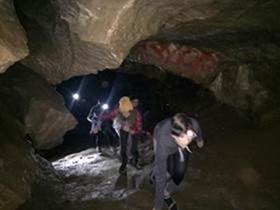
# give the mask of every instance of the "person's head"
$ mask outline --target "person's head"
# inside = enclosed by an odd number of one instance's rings
[[[178,113],[174,115],[171,120],[171,135],[174,139],[177,144],[182,148],[187,148],[187,147],[193,140],[196,136],[197,135],[191,126],[191,122],[187,115],[183,113]]]
[[[130,113],[133,109],[133,105],[129,97],[125,96],[123,97],[119,100],[119,110],[122,115],[126,118],[128,118],[130,115]]]
[[[132,103],[134,108],[138,107],[139,103],[139,99],[136,98],[132,100]]]

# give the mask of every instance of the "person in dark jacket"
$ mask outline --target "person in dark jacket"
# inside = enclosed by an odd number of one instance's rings
[[[204,143],[200,126],[197,120],[189,117],[183,113],[176,113],[173,117],[162,121],[157,124],[154,130],[154,151],[155,159],[152,178],[155,183],[155,201],[153,210],[161,210],[165,202],[169,210],[177,210],[177,206],[175,200],[171,197],[171,193],[175,192],[182,181],[187,168],[188,157],[191,152],[189,146],[194,140],[199,148],[203,147]]]

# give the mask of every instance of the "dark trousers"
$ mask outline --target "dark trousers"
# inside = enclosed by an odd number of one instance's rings
[[[106,145],[114,147],[117,147],[119,143],[119,139],[118,135],[113,127],[104,127],[106,128],[102,129],[102,137],[105,144],[106,141]]]
[[[99,131],[98,133],[93,135],[93,138],[95,147],[100,148],[101,147],[102,137],[102,132]]]
[[[189,152],[185,150],[182,152],[184,157],[184,161],[181,162],[180,160],[180,156],[179,152],[177,152],[168,156],[167,161],[167,170],[174,183],[177,185],[179,185],[182,181],[187,170],[188,166]]]
[[[113,127],[107,126],[108,127],[103,127],[101,131],[100,131],[96,134],[94,134],[92,138],[93,138],[93,143],[95,147],[100,148],[102,147],[100,146],[108,146],[117,147],[119,144],[119,139],[118,135]]]
[[[127,155],[127,148],[129,133],[121,129],[120,132],[120,140],[121,152],[122,165],[125,166],[127,165],[128,158]],[[131,136],[131,153],[133,156],[133,164],[137,164],[138,162],[139,155],[138,150],[138,143],[140,136],[136,134]]]
[[[132,143],[131,148],[131,153],[133,157],[132,164],[135,165],[138,163],[139,156],[138,147],[138,143],[140,140],[140,136],[139,134],[135,134],[131,136]]]
[[[120,131],[120,152],[121,156],[122,166],[126,166],[127,164],[127,144],[129,133],[125,131],[122,128]]]

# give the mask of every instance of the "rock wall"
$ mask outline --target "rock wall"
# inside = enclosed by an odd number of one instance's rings
[[[200,2],[198,5],[193,1],[178,0],[174,4],[167,0],[162,1],[138,0],[125,0],[115,1],[109,0],[101,1],[97,0],[85,1],[87,0],[69,1],[62,0],[52,1],[47,1],[39,0],[35,2],[31,0],[23,1],[15,0],[17,11],[23,25],[27,32],[30,50],[30,56],[23,60],[22,63],[44,76],[47,80],[53,83],[57,83],[76,75],[95,73],[106,68],[116,68],[121,64],[124,58],[128,55],[129,51],[137,42],[157,33],[160,30],[171,27],[177,24],[195,19],[204,19],[212,16],[217,11],[207,4],[212,0]]]
[[[17,103],[20,108],[16,116],[24,122],[25,132],[30,134],[34,140],[34,144],[37,149],[49,149],[61,143],[63,139],[64,134],[75,126],[76,121],[63,104],[64,104],[62,96],[57,93],[54,88],[49,85],[46,81],[37,74],[33,73],[31,70],[19,65],[15,65],[6,73],[0,78],[0,83],[3,94],[6,97],[0,102],[6,106]]]
[[[231,69],[227,71],[222,71],[215,79],[211,84],[210,88],[218,99],[223,102],[239,109],[243,111],[252,117],[258,113],[261,113],[264,106],[269,97],[269,93],[267,89],[255,78],[254,74],[253,69],[251,69],[246,65],[241,65],[237,66],[231,66]]]
[[[23,124],[16,119],[15,112],[9,112],[12,110],[10,107],[6,109],[6,113],[3,113],[3,108],[1,105],[0,124],[0,140],[1,138],[0,147],[0,209],[7,210],[13,210],[17,208],[20,204],[24,203],[26,199],[28,199],[31,194],[31,187],[34,182],[35,178],[36,165],[30,156],[30,149],[23,139],[24,135],[24,131]]]
[[[0,21],[0,73],[5,72],[9,66],[22,59],[28,55],[29,51],[27,47],[27,41],[26,37],[25,32],[18,19],[13,5],[13,1],[7,0],[0,0],[0,12],[1,16]]]
[[[61,143],[64,133],[75,125],[76,121],[63,105],[63,100],[49,84],[37,74],[33,73],[30,69],[17,64],[9,68],[5,74],[0,75],[0,168],[0,209],[11,210],[17,209],[18,206],[22,204],[31,196],[32,186],[36,179],[36,175],[39,170],[31,156],[32,147],[25,138],[28,132],[32,138],[35,148],[42,149],[47,149],[52,147]]]
[[[183,40],[168,39],[167,35],[162,35],[162,41],[150,40],[141,42],[133,48],[128,59],[131,61],[136,61],[157,66],[164,72],[168,72],[188,78],[199,84],[212,90],[218,100],[232,106],[254,118],[258,118],[270,110],[277,109],[280,103],[279,97],[280,89],[276,84],[280,81],[278,70],[280,66],[278,61],[280,56],[279,39],[280,34],[276,31],[275,32],[259,31],[251,31],[238,29],[228,30],[221,30],[207,34],[206,31],[214,31],[215,27],[204,26],[204,31],[202,34],[202,23],[199,31],[187,33]],[[145,73],[150,74],[146,69]]]
[[[214,78],[215,78],[219,71],[217,67],[220,59],[218,56],[218,53],[208,52],[186,45],[176,43],[168,42],[147,41],[139,44],[134,49],[130,54],[130,60],[137,61],[142,63],[151,64],[158,66],[164,71],[171,72],[180,76],[189,78],[198,83],[202,84],[206,84]]]

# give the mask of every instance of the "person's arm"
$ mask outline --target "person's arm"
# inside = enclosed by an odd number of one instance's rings
[[[90,122],[92,122],[92,119],[94,112],[93,113],[94,107],[91,107],[91,108],[87,116],[87,120]]]
[[[195,140],[196,142],[198,147],[201,148],[204,146],[204,141],[201,128],[199,123],[196,119],[192,118],[189,119],[191,119],[191,123],[193,128],[196,133],[197,137],[196,135]]]
[[[155,163],[155,185],[156,187],[155,194],[154,209],[156,210],[160,210],[163,208],[164,200],[164,189],[166,188],[167,178],[167,157],[164,145],[160,144],[160,142],[156,142],[156,146]],[[156,138],[155,141],[156,141],[160,140]]]
[[[118,107],[115,107],[111,112],[104,114],[100,115],[98,119],[100,121],[102,121],[112,119],[116,117],[118,113],[119,109],[118,111]]]
[[[92,122],[92,118],[91,120],[90,115],[88,115],[87,118],[88,121],[91,122]]]

